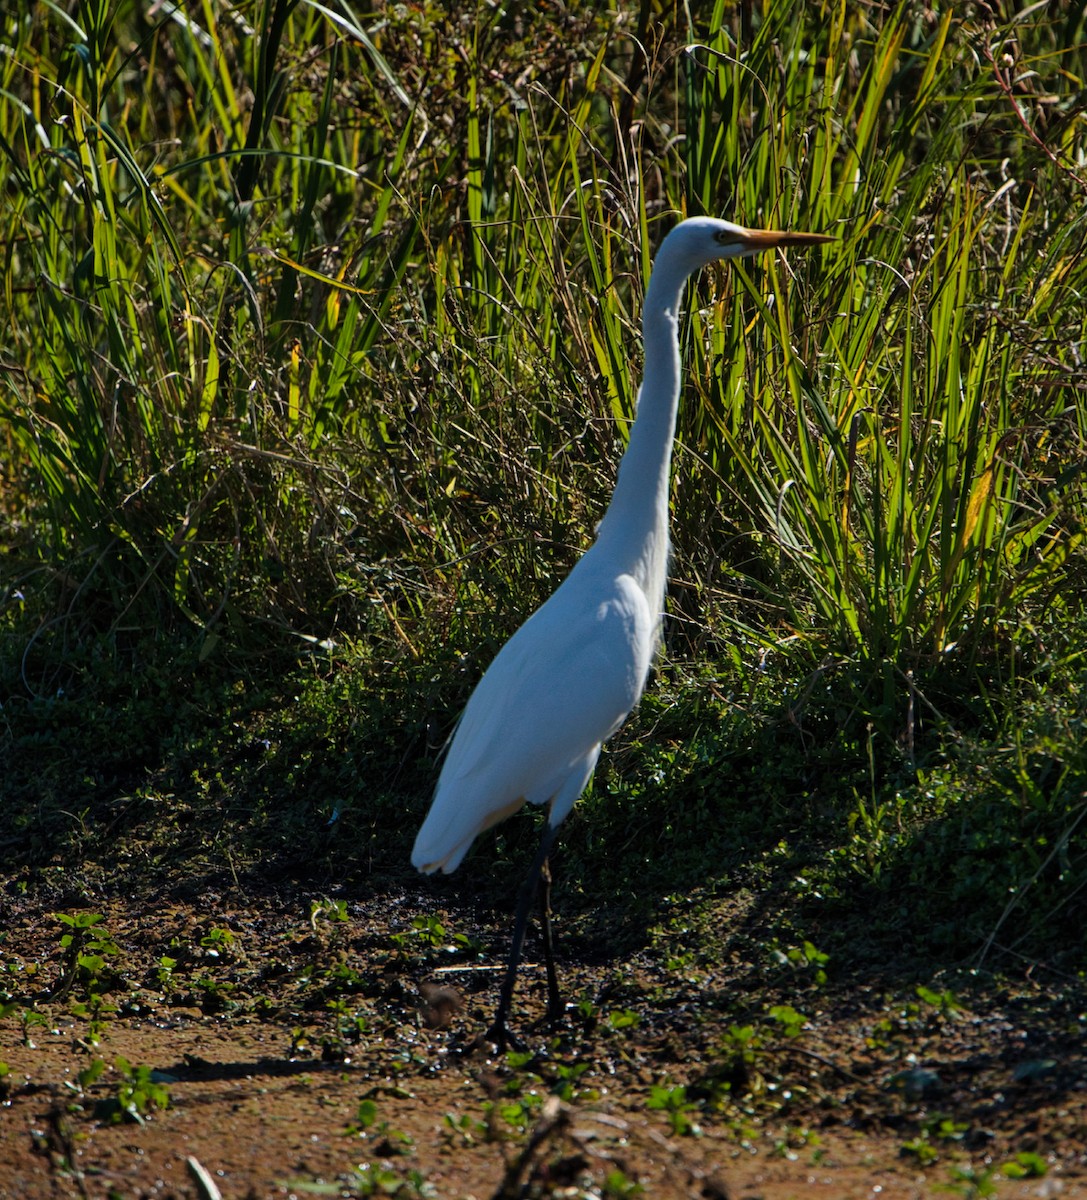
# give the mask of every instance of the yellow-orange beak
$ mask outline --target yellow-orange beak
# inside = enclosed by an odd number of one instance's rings
[[[830,242],[836,240],[832,235],[797,231],[761,230],[744,228],[735,235],[735,242],[746,250],[753,251],[761,251],[790,246],[806,246]]]

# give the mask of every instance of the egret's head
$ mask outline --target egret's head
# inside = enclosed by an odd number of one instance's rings
[[[708,217],[695,217],[680,222],[667,236],[661,247],[660,255],[674,255],[677,263],[688,274],[716,260],[747,257],[779,247],[812,245],[835,240],[827,235],[803,232],[750,229],[721,219]]]

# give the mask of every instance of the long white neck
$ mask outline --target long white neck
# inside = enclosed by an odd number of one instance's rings
[[[643,315],[644,374],[628,445],[621,461],[613,497],[599,527],[597,545],[604,546],[632,574],[660,612],[665,587],[668,559],[668,519],[670,468],[680,389],[680,364],[678,334],[679,311],[687,272],[659,254],[646,295]]]

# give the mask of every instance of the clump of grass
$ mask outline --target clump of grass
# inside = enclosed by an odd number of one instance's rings
[[[946,15],[922,36],[912,9],[900,4],[876,26],[842,8],[826,27],[815,56],[809,29],[783,23],[789,6],[776,5],[741,56],[725,30],[701,50],[688,87],[702,136],[688,148],[688,176],[701,180],[719,161],[721,173],[700,188],[704,198],[720,193],[723,174],[744,208],[757,213],[759,198],[778,193],[777,222],[796,222],[808,204],[820,227],[840,231],[843,245],[787,284],[771,266],[769,289],[746,280],[732,297],[729,322],[714,321],[712,356],[695,376],[707,385],[696,431],[720,495],[749,515],[741,547],[755,562],[747,577],[793,627],[875,666],[884,661],[912,667],[956,649],[983,655],[1002,643],[1032,595],[1077,608],[1065,568],[1082,544],[1082,419],[1072,417],[1084,323],[1072,310],[1056,338],[1046,320],[1028,316],[1080,275],[1082,183],[1064,174],[1063,224],[1050,231],[1047,199],[997,151],[994,126],[1021,114],[994,102],[994,64],[973,54],[977,38],[997,48],[1009,32]],[[1039,25],[1017,30],[1014,49],[1025,72],[1052,50],[1055,29]],[[789,296],[799,287],[806,291],[803,311]],[[699,328],[696,351],[710,341]]]

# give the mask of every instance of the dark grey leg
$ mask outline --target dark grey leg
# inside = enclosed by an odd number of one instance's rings
[[[540,917],[548,986],[548,1002],[546,1020],[550,1022],[556,1021],[565,1013],[559,986],[554,958],[550,900],[552,879],[549,860],[545,860],[541,867]]]
[[[512,945],[505,975],[500,991],[499,1000],[494,1019],[485,1036],[486,1040],[493,1042],[503,1051],[509,1044],[518,1049],[519,1043],[509,1032],[507,1024],[517,970],[521,957],[529,913],[548,857],[557,835],[557,829],[547,824],[535,857],[520,890],[514,925]],[[548,953],[549,970],[553,973],[554,968]],[[550,939],[549,923],[545,939]]]

